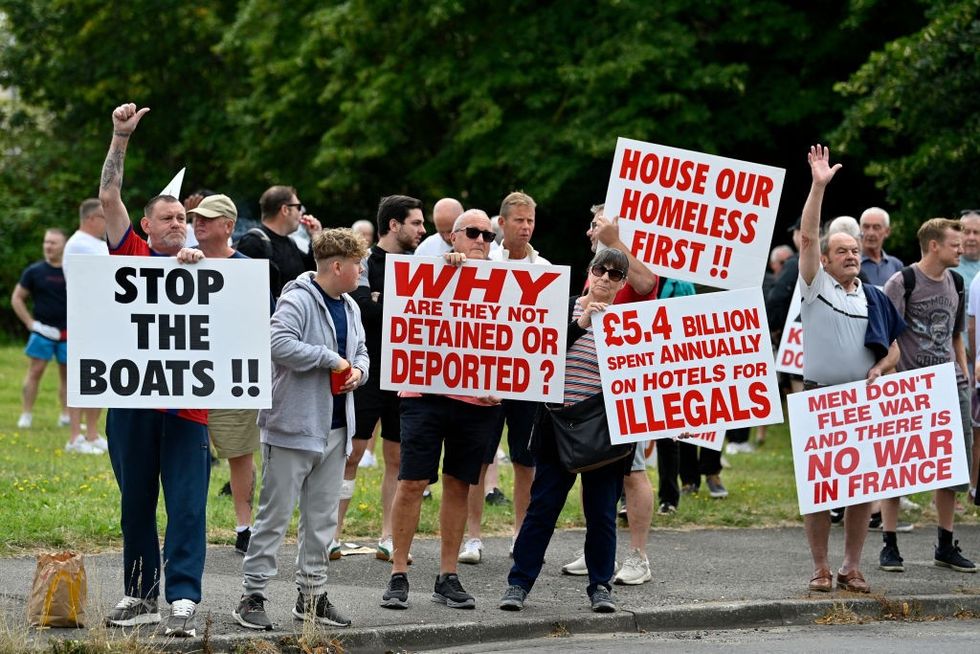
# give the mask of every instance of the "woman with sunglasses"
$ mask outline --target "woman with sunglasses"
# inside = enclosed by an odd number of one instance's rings
[[[523,609],[525,600],[542,568],[545,552],[568,494],[577,476],[567,471],[559,461],[549,412],[541,408],[536,418],[532,439],[536,462],[536,471],[531,490],[530,506],[514,546],[514,562],[507,579],[509,586],[499,604],[500,609],[515,611]],[[572,298],[566,348],[564,405],[576,404],[602,391],[592,323],[594,316],[612,304],[617,292],[624,287],[629,261],[623,252],[610,248],[597,253],[590,264],[588,289],[583,296]],[[583,508],[586,522],[585,557],[589,573],[588,593],[593,611],[606,613],[617,610],[610,584],[614,573],[616,542],[616,507],[623,488],[623,479],[633,461],[631,456],[582,474]]]

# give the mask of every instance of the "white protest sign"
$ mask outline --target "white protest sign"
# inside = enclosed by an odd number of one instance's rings
[[[801,290],[797,282],[791,301],[776,356],[776,370],[783,373],[801,375],[803,374],[803,347],[802,343],[803,331],[801,317]]]
[[[268,264],[266,260],[208,259],[196,264],[180,265],[174,257],[71,256],[72,275],[68,279],[68,330],[70,340],[68,370],[68,404],[79,407],[186,409],[264,408],[271,407],[271,383]]]
[[[610,218],[619,216],[619,236],[636,258],[660,275],[721,288],[736,289],[761,285],[784,179],[784,169],[619,137],[605,200],[605,215]]]
[[[593,320],[597,352],[609,426],[613,443],[678,436],[682,434],[777,423],[783,419],[761,288],[723,292],[612,306]]]
[[[568,315],[570,270],[567,266],[540,265],[470,260],[458,267],[446,264],[442,258],[390,255],[386,256],[382,338],[381,389],[480,397],[490,395],[502,398],[558,402],[563,399],[565,348]]]
[[[969,475],[953,363],[945,364],[885,376],[870,385],[862,381],[788,395],[791,437],[799,507],[802,514],[968,483]]]
[[[674,437],[675,440],[681,442],[696,446],[703,447],[720,452],[723,449],[726,430],[713,431],[700,433],[684,433]]]

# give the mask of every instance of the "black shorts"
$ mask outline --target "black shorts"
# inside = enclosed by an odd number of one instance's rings
[[[381,439],[400,443],[400,422],[399,413],[400,399],[395,391],[382,390],[369,379],[367,383],[354,391],[355,417],[356,428],[353,438],[364,440],[371,438],[374,432],[377,421],[381,420]]]
[[[484,456],[483,463],[488,464],[493,463],[503,432],[505,421],[507,428],[509,456],[512,463],[534,468],[535,462],[528,449],[531,432],[539,403],[519,400],[503,400],[501,414],[495,430],[495,434]]]
[[[499,422],[500,407],[476,405],[438,395],[425,395],[418,398],[403,398],[400,406],[402,434],[399,480],[428,480],[434,484],[438,479],[438,466],[442,453],[442,472],[470,484],[478,484],[486,450]]]

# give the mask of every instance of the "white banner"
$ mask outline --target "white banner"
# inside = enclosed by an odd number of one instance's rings
[[[612,306],[593,319],[598,359],[611,435],[614,443],[666,437],[782,422],[782,412],[761,288],[723,292]]]
[[[620,238],[638,259],[659,275],[726,289],[760,286],[768,261],[769,249],[785,174],[784,169],[619,137],[605,200],[605,215],[610,218],[618,217]]]
[[[969,483],[969,474],[953,363],[884,376],[869,386],[865,380],[788,395],[788,406],[798,499],[801,514]]]
[[[776,370],[783,373],[803,375],[803,330],[801,318],[801,290],[797,282],[791,301],[776,356]]]
[[[490,395],[506,399],[561,402],[564,394],[564,368],[569,299],[569,267],[469,260],[460,267],[448,265],[440,258],[390,255],[386,256],[380,385],[382,389],[479,397]]]
[[[198,264],[179,264],[174,257],[78,256],[69,257],[72,274],[67,278],[69,351],[68,374],[68,404],[79,407],[186,409],[264,408],[271,407],[271,382],[268,261],[259,260],[206,259]]]

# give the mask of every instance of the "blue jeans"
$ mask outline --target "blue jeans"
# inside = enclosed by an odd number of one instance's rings
[[[167,523],[163,551],[166,579],[165,597],[168,603],[185,598],[199,603],[206,550],[206,508],[210,469],[207,426],[171,414],[149,409],[110,409],[107,414],[107,431],[110,461],[121,493],[121,526],[123,535],[124,583],[126,595],[143,598],[156,598],[159,594],[161,564],[156,515],[160,487],[162,483],[167,513]]]
[[[557,520],[577,476],[567,471],[559,462],[549,457],[542,457],[537,460],[534,479],[532,484],[530,505],[514,546],[514,562],[508,577],[508,584],[519,586],[529,592],[541,570],[547,547],[554,532]],[[582,474],[583,508],[587,527],[584,551],[589,573],[587,592],[590,597],[600,584],[610,590],[610,581],[614,573],[616,546],[616,507],[623,490],[624,462],[619,461]]]

